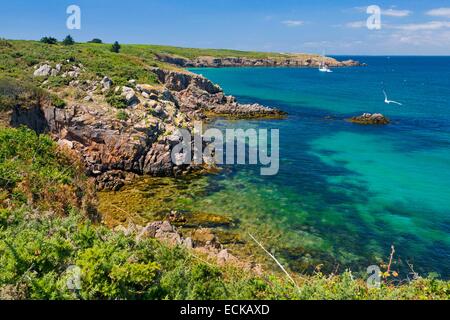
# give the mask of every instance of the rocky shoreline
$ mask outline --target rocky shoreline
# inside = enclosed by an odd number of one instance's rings
[[[149,72],[155,74],[159,84],[139,84],[134,80],[130,80],[127,85],[115,85],[111,79],[105,76],[96,80],[86,80],[82,77],[86,69],[83,65],[67,60],[55,65],[44,63],[36,66],[33,76],[42,82],[43,88],[56,76],[66,79],[70,84],[55,93],[65,98],[66,105],[62,107],[48,103],[31,106],[17,106],[8,112],[6,122],[15,127],[25,125],[40,133],[47,132],[51,134],[61,147],[68,149],[79,157],[86,168],[87,175],[95,177],[98,189],[118,190],[139,175],[162,176],[177,176],[205,169],[202,165],[177,165],[172,162],[171,155],[172,148],[182,139],[176,133],[178,128],[186,128],[192,130],[194,120],[206,120],[212,116],[226,116],[238,118],[282,117],[285,113],[279,110],[255,104],[249,105],[238,103],[233,96],[227,96],[220,87],[202,76],[183,70],[178,71],[150,68]],[[76,93],[76,98],[71,96],[72,91]],[[121,106],[113,106],[118,102]]]
[[[183,139],[176,134],[177,129],[184,128],[192,131],[194,119],[207,121],[216,117],[223,117],[237,119],[282,118],[286,115],[283,111],[258,104],[241,104],[232,96],[226,95],[221,87],[202,76],[185,70],[171,68],[149,67],[145,70],[157,79],[156,83],[140,83],[133,79],[116,83],[106,74],[85,76],[90,70],[75,59],[69,59],[58,62],[44,62],[36,65],[31,74],[40,86],[64,101],[64,105],[56,105],[50,101],[33,105],[18,105],[8,111],[6,123],[15,127],[25,125],[39,133],[49,133],[61,148],[79,158],[87,173],[95,181],[96,189],[104,193],[119,194],[128,187],[134,186],[140,176],[167,177],[178,177],[211,169],[206,165],[175,165],[171,157],[173,147]],[[174,246],[179,245],[219,263],[232,263],[244,268],[260,272],[262,267],[239,256],[242,240],[237,233],[229,228],[232,221],[209,213],[188,212],[182,217],[183,221],[173,220],[171,215],[158,209],[153,212],[153,216],[137,221],[124,212],[124,208],[138,214],[139,210],[131,209],[129,196],[120,206],[103,195],[118,212],[116,217],[110,207],[98,210],[102,215],[102,223],[120,232],[134,235],[137,240],[148,237],[155,238]],[[280,66],[311,67],[320,65],[320,59],[267,60],[240,58],[224,58],[218,59],[200,58],[194,61],[173,63],[185,67],[264,66]],[[326,63],[331,67],[355,66],[360,64],[354,61],[340,62],[328,57]],[[51,87],[52,81],[63,79],[65,85],[57,88]],[[154,200],[156,189],[152,188],[151,196]],[[158,202],[161,207],[167,207],[166,203]],[[229,250],[237,255],[232,255]]]
[[[197,253],[203,257],[219,264],[232,264],[240,267],[246,270],[250,270],[258,274],[262,274],[262,265],[246,261],[233,255],[220,243],[218,239],[210,229],[206,228],[198,228],[193,231],[190,236],[185,236],[174,226],[167,220],[165,221],[157,221],[149,223],[145,226],[142,226],[131,223],[127,227],[120,225],[113,229],[116,232],[120,232],[128,236],[133,235],[137,242],[147,238],[151,238],[156,239],[170,246],[183,246],[193,253]]]
[[[157,60],[185,68],[195,68],[208,67],[212,68],[229,67],[319,67],[323,62],[330,67],[348,67],[365,66],[365,64],[353,60],[339,61],[333,58],[316,55],[286,55],[286,57],[268,58],[263,58],[227,57],[220,58],[209,56],[205,56],[192,59],[166,54],[154,54]]]
[[[148,72],[156,77],[157,84],[138,83],[132,79],[125,85],[117,85],[107,75],[88,81],[84,75],[87,71],[86,67],[70,59],[54,64],[47,62],[35,66],[33,74],[34,78],[42,83],[41,87],[52,90],[49,84],[56,76],[65,80],[69,85],[54,93],[65,100],[65,106],[56,106],[50,103],[31,106],[17,106],[9,113],[9,123],[13,126],[25,125],[40,133],[47,132],[53,136],[60,146],[70,150],[79,157],[86,168],[87,175],[95,177],[98,189],[117,190],[140,175],[146,175],[160,177],[172,177],[206,169],[204,165],[177,165],[172,162],[171,151],[182,139],[177,133],[177,129],[182,128],[192,130],[194,120],[207,120],[216,117],[224,117],[236,119],[283,118],[286,114],[280,110],[256,104],[241,104],[232,96],[226,95],[221,87],[202,76],[182,69],[173,70],[169,68],[148,67]],[[324,60],[319,56],[291,56],[285,59],[220,58],[202,57],[192,60],[159,54],[157,59],[184,67],[223,66],[315,66]],[[355,66],[360,64],[354,61],[339,62],[332,58],[326,58],[326,63],[330,66]]]

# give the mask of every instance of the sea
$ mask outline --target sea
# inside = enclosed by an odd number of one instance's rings
[[[209,125],[221,129],[231,128],[278,129],[280,137],[280,161],[278,174],[273,176],[261,176],[259,167],[252,165],[229,165],[220,173],[208,176],[209,192],[196,196],[190,205],[200,211],[228,215],[237,221],[244,238],[251,234],[267,247],[282,263],[299,272],[341,272],[348,269],[364,273],[368,266],[375,265],[385,269],[393,252],[392,270],[399,270],[401,279],[407,279],[415,274],[450,279],[450,57],[378,56],[339,57],[338,60],[353,59],[368,64],[364,67],[335,68],[332,73],[323,73],[310,68],[198,68],[190,70],[206,77],[221,86],[227,94],[233,95],[242,103],[256,103],[281,109],[289,114],[285,119],[239,120],[218,119]],[[345,120],[364,113],[381,113],[391,120],[390,125],[359,125]],[[385,104],[384,90],[390,99],[403,104]]]

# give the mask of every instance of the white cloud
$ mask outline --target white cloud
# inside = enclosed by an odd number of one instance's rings
[[[446,28],[450,28],[450,21],[430,21],[430,22],[411,24],[392,26],[393,28],[401,30],[410,31],[414,31],[433,30],[437,30]]]
[[[421,31],[413,31],[415,32],[407,31],[400,31],[397,33],[393,33],[390,38],[393,43],[412,45],[419,47],[446,47],[450,40],[450,31],[440,32],[425,30]]]
[[[411,10],[401,9],[403,10],[397,9],[396,10],[394,6],[390,7],[392,8],[386,9],[381,9],[381,14],[385,16],[396,17],[406,17],[412,14],[412,12]],[[367,11],[367,6],[361,6],[359,7],[354,7],[353,10],[360,12],[366,13]]]
[[[367,21],[355,21],[351,22],[348,22],[346,25],[346,27],[351,28],[366,28],[367,26]]]
[[[427,15],[432,16],[441,17],[445,17],[450,18],[450,8],[436,8],[438,9],[433,9],[426,12]]]
[[[392,17],[398,17],[398,18],[410,16],[409,15],[413,12],[409,10],[398,10],[393,8],[395,7],[392,7],[388,9],[382,9],[381,11],[381,15]],[[366,28],[367,26],[367,21],[352,21],[354,22],[349,22],[344,25],[348,28]],[[357,10],[357,11],[366,13],[367,7],[354,7],[353,10]],[[388,26],[384,22],[383,27],[384,27]]]
[[[398,10],[390,8],[391,9],[386,9],[381,11],[381,14],[385,16],[396,17],[406,17],[408,16],[413,12],[409,10]]]
[[[306,23],[304,21],[298,20],[284,20],[286,21],[282,21],[282,24],[286,25],[284,26],[293,27],[297,27],[302,26]]]

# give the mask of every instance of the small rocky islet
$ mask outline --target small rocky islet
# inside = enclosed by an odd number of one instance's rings
[[[382,114],[378,113],[371,114],[369,113],[364,113],[364,114],[350,118],[350,119],[347,120],[352,123],[364,125],[386,125],[391,123],[390,119],[389,119]]]

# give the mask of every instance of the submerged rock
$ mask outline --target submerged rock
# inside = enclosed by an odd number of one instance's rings
[[[211,229],[205,228],[201,228],[192,232],[191,237],[196,247],[197,246],[210,246],[214,247],[218,245],[218,240],[214,233],[213,233]]]

